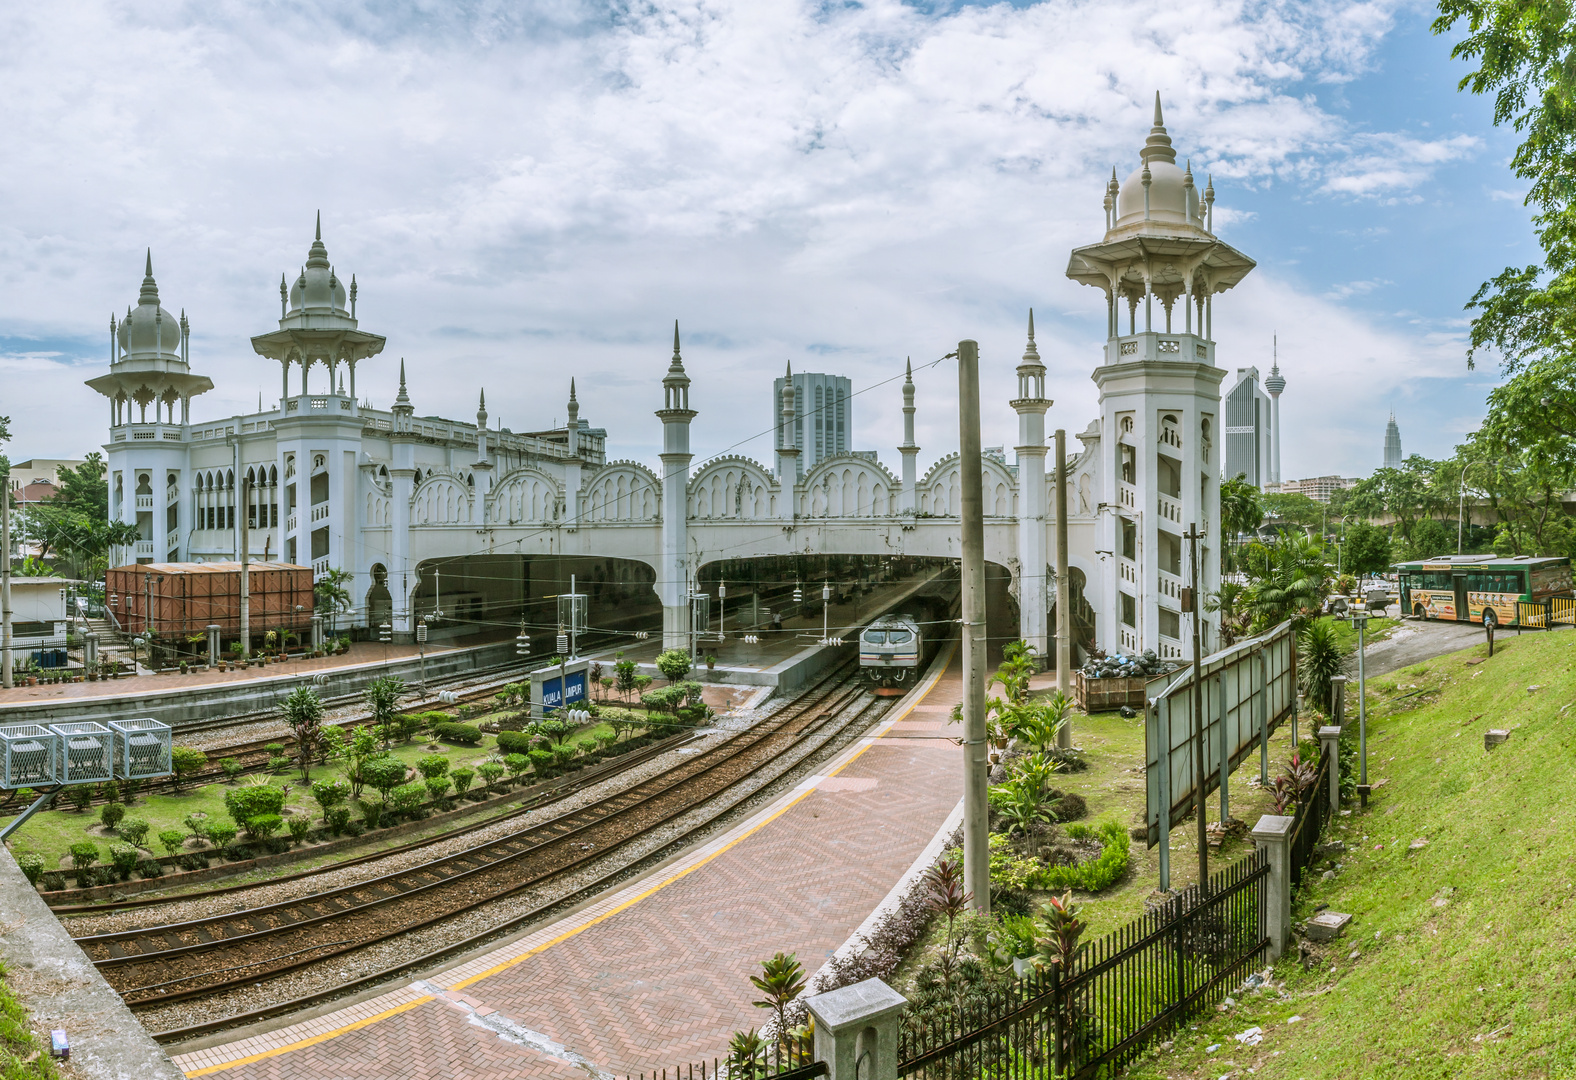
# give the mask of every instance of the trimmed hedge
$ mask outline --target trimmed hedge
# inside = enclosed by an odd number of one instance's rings
[[[501,731],[496,736],[497,747],[501,754],[528,754],[532,748],[532,742],[533,736],[525,732]]]
[[[476,745],[480,743],[482,738],[482,732],[477,728],[469,725],[458,723],[433,723],[430,728],[436,738],[465,745]]]

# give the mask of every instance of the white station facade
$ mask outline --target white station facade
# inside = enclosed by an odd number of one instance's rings
[[[108,479],[111,517],[136,525],[141,537],[119,563],[236,560],[244,516],[250,557],[342,571],[353,603],[339,625],[367,627],[390,621],[398,638],[409,638],[416,615],[437,606],[499,620],[529,597],[532,559],[601,559],[598,582],[638,606],[660,601],[665,642],[687,642],[690,594],[707,562],[798,554],[958,558],[959,456],[940,456],[921,475],[914,437],[915,389],[910,377],[901,388],[905,435],[896,473],[868,454],[836,453],[800,471],[798,445],[782,436],[771,466],[738,455],[693,462],[689,431],[696,418],[676,325],[666,369],[653,365],[653,405],[665,433],[659,463],[608,460],[606,431],[583,423],[572,380],[564,426],[525,434],[489,428],[483,392],[475,419],[418,418],[402,361],[391,407],[369,407],[368,376],[393,384],[384,338],[361,328],[356,315],[358,284],[338,276],[319,229],[299,274],[281,279],[277,328],[251,338],[254,352],[280,364],[280,398],[255,414],[194,419],[192,401],[214,385],[192,369],[187,318],[162,309],[150,254],[137,304],[110,321],[110,370],[87,383],[110,400]],[[1212,337],[1213,297],[1240,282],[1255,264],[1212,233],[1213,187],[1199,189],[1189,166],[1179,166],[1156,99],[1155,121],[1131,176],[1107,184],[1104,238],[1073,250],[1066,274],[1104,293],[1109,338],[1090,375],[1099,389],[1100,414],[1075,435],[1083,447],[1069,456],[1067,504],[1073,623],[1081,645],[1181,658],[1190,655],[1190,631],[1180,609],[1190,524],[1198,528],[1202,591],[1217,588],[1223,377]],[[1008,570],[1024,636],[1048,656],[1054,625],[1055,504],[1046,440],[1048,400],[1031,317],[1013,405],[1020,418],[1013,460],[988,454],[983,464],[988,560]],[[800,410],[787,373],[779,430],[792,433]],[[1205,651],[1215,639],[1206,615]]]

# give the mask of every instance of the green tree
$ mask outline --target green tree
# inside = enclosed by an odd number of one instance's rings
[[[88,454],[82,465],[60,471],[60,489],[51,501],[52,508],[80,515],[96,524],[108,523],[108,502],[107,465],[101,452],[93,451]]]
[[[1365,522],[1356,522],[1345,530],[1342,552],[1341,567],[1344,572],[1362,575],[1383,572],[1392,564],[1391,541],[1385,530]]]
[[[297,755],[297,763],[303,783],[310,783],[310,768],[321,743],[323,731],[322,724],[325,710],[321,700],[314,688],[302,686],[293,691],[280,705],[280,711],[295,740]]]
[[[1318,528],[1326,518],[1328,510],[1325,505],[1302,493],[1268,493],[1262,496],[1263,511],[1267,517],[1306,528]],[[1224,520],[1225,510],[1222,506],[1222,516]]]
[[[314,598],[317,609],[329,616],[330,634],[334,632],[338,615],[351,608],[352,600],[346,584],[351,580],[352,575],[341,568],[330,568],[314,583]]]
[[[1319,609],[1328,593],[1331,567],[1320,541],[1299,533],[1283,532],[1272,545],[1254,544],[1245,553],[1244,568],[1250,582],[1244,599],[1246,610],[1253,614],[1253,632],[1262,632],[1288,619],[1300,623],[1309,612]]]
[[[398,706],[399,700],[406,690],[403,680],[394,676],[384,676],[372,681],[364,691],[364,699],[371,712],[374,724],[382,730],[385,747],[389,738],[388,726]]]
[[[1226,541],[1222,546],[1222,569],[1228,571],[1235,568],[1235,553],[1237,549],[1237,538],[1255,532],[1264,521],[1264,512],[1259,489],[1247,481],[1245,473],[1240,473],[1220,485],[1220,514]]]

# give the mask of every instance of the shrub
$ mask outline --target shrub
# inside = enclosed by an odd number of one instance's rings
[[[525,732],[502,731],[497,734],[496,739],[497,746],[500,752],[506,754],[526,754],[532,747],[532,740],[533,736]]]
[[[164,867],[158,859],[152,858],[145,858],[138,862],[136,868],[140,877],[146,880],[161,877],[164,873]]]
[[[85,811],[92,801],[93,795],[92,786],[83,784],[67,788],[67,799],[78,812]]]
[[[576,741],[574,745],[581,755],[589,756],[597,751],[598,743],[595,738],[587,737]]]
[[[345,831],[352,837],[358,837],[362,835],[365,829],[362,823],[358,821],[352,821],[347,824]]]
[[[528,757],[534,772],[538,776],[547,776],[554,766],[555,756],[553,752],[545,749],[536,748],[529,751]]]
[[[416,762],[416,769],[426,780],[444,776],[448,773],[450,762],[446,757],[434,755],[422,758]]]
[[[294,844],[299,845],[306,840],[310,827],[310,820],[300,817],[292,817],[288,823],[288,828],[291,839]]]
[[[324,821],[328,820],[328,812],[333,808],[346,802],[350,795],[350,784],[340,776],[329,779],[313,781],[311,785],[311,793],[324,812]]]
[[[265,750],[270,757],[283,756],[285,748],[283,743],[274,742],[274,743],[265,744]]]
[[[412,782],[397,786],[389,792],[389,804],[397,813],[408,814],[415,812],[427,797],[427,791],[423,783]]]
[[[198,817],[194,814],[188,814],[183,819],[183,824],[191,837],[195,839],[201,839],[206,838],[208,831],[208,824],[207,819]]]
[[[395,729],[400,743],[408,743],[420,732],[426,724],[423,714],[402,714],[395,718]]]
[[[402,761],[391,757],[386,757],[367,762],[361,770],[365,784],[379,792],[386,806],[391,792],[405,782],[406,767]]]
[[[671,683],[683,680],[690,672],[694,664],[688,652],[682,649],[668,649],[659,654],[656,660],[656,666],[659,672]]]
[[[249,834],[265,841],[279,831],[285,824],[284,820],[278,813],[263,813],[255,816],[247,821],[246,825]]]
[[[551,753],[554,766],[561,769],[566,766],[575,757],[576,749],[573,745],[561,744],[552,748]]]
[[[185,846],[186,834],[182,830],[174,829],[165,829],[158,832],[158,840],[168,856],[173,856]]]
[[[477,728],[469,725],[457,723],[433,724],[433,734],[438,738],[463,745],[476,745],[480,743],[482,738],[482,732]]]
[[[238,830],[236,826],[220,822],[216,822],[208,825],[206,832],[206,838],[216,849],[224,851],[237,836]]]
[[[150,823],[142,818],[123,818],[118,827],[117,831],[124,841],[136,847],[141,847],[151,828]]]
[[[1297,633],[1296,667],[1303,692],[1314,707],[1327,714],[1331,712],[1332,678],[1342,672],[1343,660],[1333,620],[1327,618],[1307,621]]]
[[[503,763],[510,774],[512,781],[517,781],[527,770],[532,768],[532,759],[525,752],[514,752],[505,756]]]
[[[443,801],[451,786],[451,782],[447,777],[436,776],[425,779],[424,785],[429,794],[434,803]]]
[[[110,845],[110,856],[111,862],[121,881],[127,881],[138,863],[140,856],[137,848],[127,843],[116,842]]]
[[[36,886],[45,872],[45,861],[42,856],[35,852],[27,852],[18,856],[16,861],[29,883]]]
[[[68,853],[72,860],[73,868],[79,871],[92,866],[100,857],[99,851],[95,844],[88,842],[80,842],[72,845],[68,848]]]
[[[1130,855],[1130,841],[1127,831],[1119,823],[1107,821],[1094,829],[1081,825],[1069,826],[1067,834],[1076,839],[1099,838],[1105,847],[1097,858],[1071,866],[1056,866],[1045,868],[1041,875],[1040,887],[1050,889],[1076,889],[1087,892],[1098,892],[1115,883],[1127,871]]]
[[[186,854],[179,857],[177,864],[182,871],[194,871],[200,868],[205,869],[210,865],[206,855],[200,854]]]
[[[1085,799],[1076,793],[1067,793],[1053,801],[1051,808],[1056,820],[1062,822],[1076,821],[1084,816],[1087,812],[1087,807]]]
[[[378,829],[382,823],[385,809],[383,803],[362,803],[360,806],[363,824],[367,830]]]
[[[252,784],[225,792],[225,804],[227,812],[237,826],[246,829],[248,836],[256,836],[249,824],[254,818],[264,815],[278,815],[283,808],[285,797],[283,789],[270,785]]]
[[[110,802],[101,807],[100,814],[100,822],[105,828],[113,830],[125,816],[126,810],[122,804],[115,802]]]
[[[203,769],[207,764],[208,759],[206,753],[194,748],[175,746],[170,753],[175,785],[178,789],[186,777]]]
[[[341,835],[350,823],[351,817],[351,810],[345,806],[336,806],[326,811],[325,819],[332,835],[337,836]]]
[[[292,764],[292,758],[282,755],[280,756],[271,756],[268,760],[267,767],[270,772],[277,775],[290,768]]]
[[[39,882],[40,890],[46,892],[53,892],[63,890],[66,886],[66,880],[64,875],[57,871],[51,871],[43,874]]]
[[[230,757],[221,759],[219,764],[225,775],[227,782],[234,783],[245,768],[237,758]]]
[[[449,774],[452,780],[456,796],[463,796],[470,788],[476,774],[476,770],[466,767],[455,769]]]
[[[483,762],[477,766],[476,771],[481,775],[485,787],[490,788],[494,786],[506,770],[505,764],[495,761],[489,760]]]
[[[103,798],[110,803],[117,803],[121,801],[121,789],[119,784],[115,781],[111,780],[103,783],[100,787],[100,791]]]

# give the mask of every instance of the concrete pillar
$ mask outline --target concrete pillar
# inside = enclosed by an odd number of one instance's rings
[[[212,668],[220,656],[221,634],[221,627],[216,624],[208,624],[205,629],[207,640],[207,662],[206,667]]]
[[[1343,675],[1336,675],[1331,678],[1331,701],[1332,707],[1331,716],[1332,724],[1337,728],[1344,727],[1344,711],[1347,681],[1347,677]]]
[[[1251,833],[1258,849],[1266,853],[1270,872],[1265,881],[1265,929],[1269,942],[1269,961],[1277,960],[1291,940],[1291,891],[1290,844],[1294,819],[1289,816],[1263,815]]]
[[[846,987],[809,997],[805,1003],[815,1022],[814,1053],[816,1060],[827,1063],[829,1080],[898,1080],[898,1036],[901,1017],[907,1003],[904,997],[881,980],[873,978]]]
[[[1321,746],[1321,752],[1329,754],[1331,762],[1328,794],[1331,815],[1339,811],[1340,799],[1340,774],[1338,740],[1342,729],[1337,726],[1324,726],[1318,729],[1318,736]]]
[[[92,633],[83,634],[84,646],[84,664],[91,670],[98,660],[98,639],[96,634]]]
[[[311,621],[311,649],[316,651],[322,648],[324,639],[323,616],[314,614]]]

